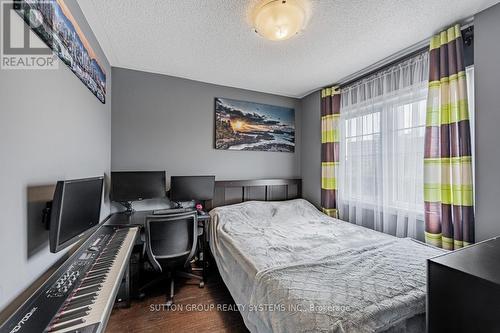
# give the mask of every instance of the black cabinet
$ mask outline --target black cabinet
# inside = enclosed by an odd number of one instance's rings
[[[441,255],[428,260],[427,285],[428,292],[427,297],[427,329],[429,333],[441,332],[451,332],[455,333],[464,332],[500,332],[500,236],[459,250]]]

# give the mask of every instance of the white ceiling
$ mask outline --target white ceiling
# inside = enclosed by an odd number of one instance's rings
[[[264,40],[251,29],[248,17],[255,0],[77,0],[112,66],[148,71],[212,83],[293,97],[301,97],[318,88],[332,83],[388,56],[425,39],[447,26],[464,19],[500,1],[498,0],[312,0],[312,14],[308,25],[304,31],[297,36],[286,41],[274,42]]]

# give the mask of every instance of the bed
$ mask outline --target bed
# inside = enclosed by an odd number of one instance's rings
[[[249,201],[216,208],[211,211],[210,247],[220,273],[241,313],[247,328],[252,332],[425,332],[426,259],[441,254],[442,250],[434,248],[408,238],[398,238],[328,217],[320,212],[308,201],[301,199],[283,201]]]

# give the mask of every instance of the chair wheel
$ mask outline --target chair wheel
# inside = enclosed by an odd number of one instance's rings
[[[203,281],[199,283],[199,288],[204,288],[204,284],[205,286],[204,281]]]

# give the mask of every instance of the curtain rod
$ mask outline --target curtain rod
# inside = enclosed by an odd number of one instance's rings
[[[325,87],[339,86],[341,88],[349,85],[359,80],[369,76],[381,70],[386,67],[389,67],[428,50],[429,38],[424,40],[379,61],[365,68],[343,78],[336,83]],[[459,22],[462,31],[473,25],[473,16]]]
[[[339,81],[340,83],[336,84],[341,88],[343,88],[363,79],[368,77],[384,69],[392,66],[398,63],[403,62],[408,59],[412,57],[425,52],[429,50],[428,42],[426,42],[424,46],[416,44],[410,48],[407,48],[403,54],[397,53],[374,64],[360,71],[346,77]]]

